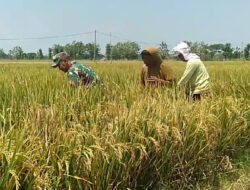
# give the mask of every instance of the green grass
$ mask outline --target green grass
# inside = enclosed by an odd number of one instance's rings
[[[96,87],[91,89],[73,88],[69,85],[65,74],[56,69],[51,69],[48,63],[27,64],[21,63],[0,65],[0,189],[138,189],[195,189],[201,184],[216,181],[221,172],[228,172],[234,169],[235,164],[230,165],[240,152],[250,145],[250,62],[207,62],[206,65],[211,77],[211,97],[200,103],[185,102],[184,92],[163,88],[141,90],[139,86],[141,62],[101,62],[99,63],[90,63],[99,73],[105,84],[105,88]],[[170,62],[179,79],[186,64],[178,62]]]

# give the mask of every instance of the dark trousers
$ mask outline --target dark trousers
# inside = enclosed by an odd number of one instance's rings
[[[196,94],[192,95],[193,102],[194,101],[200,101],[201,99],[201,95],[199,94]],[[188,94],[186,94],[186,100],[189,101],[191,96]]]
[[[193,101],[200,101],[201,99],[201,95],[199,94],[194,94],[193,97]]]

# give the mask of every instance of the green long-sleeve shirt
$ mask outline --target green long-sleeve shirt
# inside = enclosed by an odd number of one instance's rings
[[[192,59],[187,62],[186,68],[182,77],[178,83],[179,86],[184,85],[188,87],[191,91],[192,94],[200,94],[209,90],[209,75],[203,63],[200,59]]]
[[[72,61],[72,65],[67,72],[68,77],[70,80],[71,84],[77,85],[92,86],[93,86],[97,84],[102,84],[101,80],[99,76],[92,67],[79,63],[75,62],[77,61]]]

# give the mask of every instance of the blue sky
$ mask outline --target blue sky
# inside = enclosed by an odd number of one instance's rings
[[[207,43],[222,43],[229,42],[236,46],[240,46],[250,42],[250,0],[180,0],[176,1],[172,0],[81,0],[11,0],[0,0],[0,39],[7,38],[20,38],[49,36],[70,34],[93,31],[95,30],[107,33],[111,33],[123,39],[112,38],[112,44],[127,38],[133,41],[138,41],[149,42],[149,44],[141,44],[142,47],[159,43],[165,40],[171,47],[182,40],[195,41],[203,41]],[[35,52],[41,47],[47,54],[47,49],[55,43],[64,44],[77,40],[81,40],[84,42],[92,42],[94,38],[93,33],[84,35],[67,38],[61,38],[41,40],[0,41],[0,47],[7,51],[17,45],[22,46],[24,51]],[[97,41],[104,50],[104,45],[110,41],[109,37],[98,34]]]

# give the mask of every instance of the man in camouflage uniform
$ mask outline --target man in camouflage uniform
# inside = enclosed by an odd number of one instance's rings
[[[101,80],[97,73],[94,70],[94,69],[89,66],[79,63],[75,61],[71,61],[69,56],[68,54],[64,52],[61,52],[53,56],[53,60],[52,67],[55,68],[57,67],[61,70],[67,73],[69,80],[70,78],[70,83],[77,86],[82,85],[86,87],[93,86],[97,84],[102,84]]]

